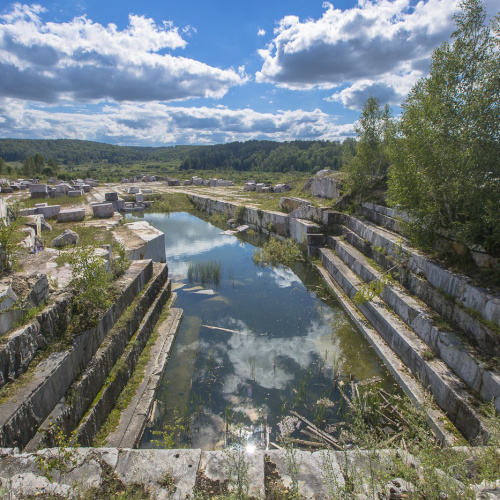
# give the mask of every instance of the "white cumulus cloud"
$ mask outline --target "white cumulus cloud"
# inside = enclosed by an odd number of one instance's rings
[[[79,110],[70,105],[53,107],[46,105],[35,106],[21,99],[0,99],[0,136],[18,138],[70,138],[133,145],[198,144],[212,144],[255,139],[265,139],[282,141],[299,139],[314,140],[339,139],[353,135],[353,124],[338,124],[333,117],[320,110],[307,111],[299,109],[265,113],[246,108],[242,109],[231,109],[224,107],[198,107],[174,106],[158,102],[142,103],[109,103]]]
[[[76,17],[68,22],[44,22],[42,16],[45,11],[42,7],[17,4],[0,16],[0,97],[24,99],[38,102],[53,103],[68,101],[89,102],[102,100],[121,101],[167,101],[201,97],[222,98],[230,87],[246,82],[246,76],[232,69],[220,69],[189,58],[171,55],[171,51],[184,48],[187,44],[176,26],[167,21],[157,25],[152,19],[143,16],[129,15],[129,25],[121,31],[113,24],[103,25],[96,23],[84,16]],[[182,34],[194,32],[189,26]]]
[[[277,25],[272,42],[258,52],[263,60],[262,69],[256,73],[256,81],[261,82],[273,82],[279,86],[297,90],[315,88],[338,89],[329,100],[342,102],[347,107],[359,109],[361,103],[370,95],[378,96],[384,102],[398,104],[417,80],[427,74],[431,53],[434,48],[449,37],[453,29],[452,15],[457,11],[458,0],[422,0],[417,3],[407,0],[359,0],[355,7],[345,10],[336,9],[332,4],[325,2],[325,11],[321,18],[302,21],[297,16],[286,16]]]

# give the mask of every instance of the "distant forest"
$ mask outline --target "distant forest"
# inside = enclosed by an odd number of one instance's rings
[[[62,139],[54,140],[8,139],[0,139],[0,157],[9,162],[24,162],[26,158],[41,155],[46,161],[51,160],[61,165],[75,166],[107,163],[115,165],[132,165],[138,162],[162,162],[177,166],[182,170],[221,170],[287,172],[292,171],[311,172],[329,167],[336,170],[341,169],[343,151],[347,147],[354,151],[354,140],[348,139],[343,143],[336,141],[295,141],[283,143],[270,141],[255,141],[239,142],[210,146],[137,147],[119,146],[89,141]]]

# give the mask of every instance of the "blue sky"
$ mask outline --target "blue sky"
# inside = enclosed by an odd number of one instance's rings
[[[353,125],[366,98],[372,95],[391,105],[397,115],[400,104],[416,80],[427,75],[431,52],[454,31],[452,17],[459,4],[454,0],[369,0],[325,2],[314,0],[201,0],[181,1],[81,0],[47,0],[34,4],[12,3],[0,0],[0,137],[27,138],[74,138],[126,145],[210,144],[253,139],[287,140],[304,139],[342,139],[353,134]],[[493,11],[495,1],[488,0],[485,6]]]

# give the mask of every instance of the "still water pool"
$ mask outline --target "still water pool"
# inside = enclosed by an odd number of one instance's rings
[[[176,305],[184,310],[184,317],[157,398],[154,420],[146,430],[141,448],[158,447],[157,441],[173,439],[175,446],[187,446],[207,450],[223,448],[228,445],[237,429],[239,434],[260,449],[277,440],[277,423],[293,409],[319,425],[332,424],[339,420],[345,408],[339,389],[349,390],[349,380],[361,381],[378,375],[387,389],[395,383],[361,334],[352,324],[336,300],[327,293],[320,277],[313,267],[303,262],[295,264],[292,269],[284,267],[264,267],[254,264],[252,257],[255,247],[262,243],[261,237],[222,235],[221,229],[191,214],[190,213],[148,214],[143,217],[164,233],[169,274],[177,288],[178,299]],[[217,260],[221,265],[218,283],[192,283],[188,278],[189,265]]]

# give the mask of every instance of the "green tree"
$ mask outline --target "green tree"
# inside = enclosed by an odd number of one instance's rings
[[[42,172],[45,167],[45,162],[44,157],[40,154],[36,153],[34,157],[35,168],[35,172],[38,174]]]
[[[0,158],[0,174],[3,174],[4,173],[5,161],[1,156]]]
[[[53,170],[51,171],[56,172],[59,170],[59,166],[57,162],[53,159],[52,158],[48,160],[48,166]]]
[[[344,148],[342,172],[344,172],[347,191],[362,197],[366,194],[373,182],[387,172],[388,164],[388,155],[386,149],[388,134],[393,129],[391,114],[389,106],[381,107],[379,100],[374,97],[369,97],[365,103],[361,114],[355,128],[358,138],[355,149],[355,156],[350,156],[350,148]]]
[[[403,104],[403,111],[398,130],[398,138],[392,142],[388,186],[390,202],[408,211],[413,218],[414,235],[421,236],[420,241],[432,245],[434,235],[437,231],[469,244],[480,244],[493,253],[500,253],[500,188],[498,180],[500,173],[500,19],[498,15],[489,25],[485,24],[485,10],[480,0],[466,0],[461,3],[461,11],[454,17],[457,29],[452,35],[452,41],[443,44],[433,52],[430,75],[416,84]]]
[[[35,163],[33,157],[29,156],[27,156],[23,164],[22,170],[22,174],[26,176],[31,176],[35,171]]]

